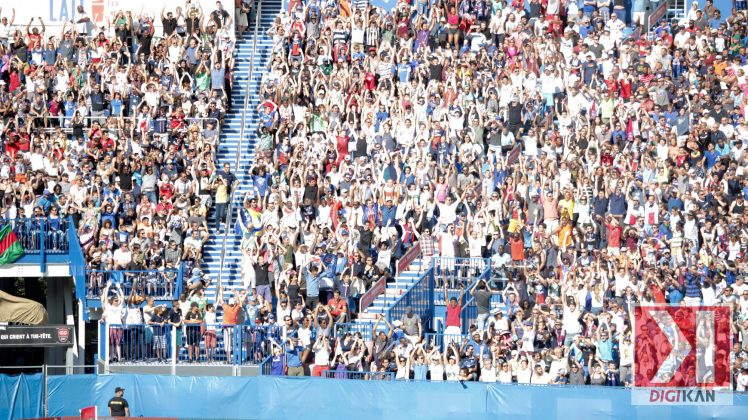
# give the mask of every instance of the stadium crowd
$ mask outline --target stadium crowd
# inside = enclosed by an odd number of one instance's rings
[[[743,5],[724,20],[710,1],[676,21],[663,21],[646,33],[631,33],[620,1],[401,1],[388,13],[358,1],[352,5],[293,0],[268,32],[273,38],[273,56],[262,82],[256,160],[250,171],[253,185],[231,227],[243,237],[243,290],[221,290],[215,302],[207,302],[201,291],[208,280],[192,272],[193,297],[175,302],[176,324],[185,323],[190,354],[214,348],[216,329],[206,326],[220,307],[224,324],[282,326],[283,335],[272,338],[271,372],[275,374],[322,375],[325,370],[393,373],[397,379],[468,380],[555,384],[630,385],[633,341],[629,314],[635,304],[732,304],[735,345],[729,357],[738,391],[748,386],[748,287],[745,283],[748,126],[746,122],[746,14]],[[89,38],[81,20],[46,45],[43,22],[3,41],[2,94],[4,161],[1,169],[6,217],[73,213],[92,267],[151,267],[189,260],[199,266],[199,245],[207,239],[206,215],[213,201],[223,204],[236,176],[213,166],[218,131],[206,118],[220,120],[230,94],[231,40],[225,36],[231,20],[219,7],[207,17],[188,3],[183,10],[161,17],[174,31],[162,40],[153,39],[152,16],[117,15],[103,33]],[[369,344],[360,333],[334,335],[334,325],[356,316],[358,298],[381,276],[392,277],[396,261],[418,240],[424,257],[490,258],[491,268],[507,282],[474,283],[448,305],[447,334],[460,327],[459,309],[469,293],[478,303],[479,318],[465,339],[429,340],[416,314],[377,322]],[[104,299],[115,324],[126,296],[118,291],[116,300]],[[172,321],[163,310],[151,309],[162,326]],[[500,309],[490,304],[492,294],[502,295]],[[156,358],[164,340],[153,340]]]
[[[173,273],[184,262],[188,273],[201,262],[201,249],[209,234],[206,218],[214,194],[230,171],[215,167],[215,153],[222,119],[230,102],[233,59],[233,20],[218,1],[214,11],[203,11],[200,5],[187,0],[183,8],[154,14],[119,11],[111,16],[90,16],[83,6],[78,6],[75,21],[65,22],[54,33],[48,31],[42,16],[26,22],[15,22],[15,10],[0,9],[0,116],[0,131],[4,152],[0,169],[3,218],[20,220],[15,228],[26,249],[38,249],[40,226],[34,217],[47,216],[53,221],[45,228],[48,249],[55,249],[68,228],[66,216],[71,216],[78,232],[89,269],[106,270],[90,277],[89,297],[97,297],[112,278],[108,270],[160,270]],[[133,296],[168,296],[174,293],[172,274],[130,279]]]
[[[647,34],[639,24],[631,36],[623,3],[602,1],[567,2],[557,1],[508,2],[479,0],[456,2],[400,1],[389,13],[356,1],[352,8],[317,2],[292,2],[268,32],[273,37],[274,55],[262,83],[257,160],[252,170],[255,191],[247,196],[244,214],[245,285],[254,286],[271,311],[271,283],[277,289],[277,318],[308,330],[310,319],[291,315],[290,309],[301,302],[329,323],[355,311],[356,299],[381,275],[392,276],[394,263],[417,240],[425,257],[490,258],[492,269],[508,279],[504,284],[478,284],[465,292],[477,297],[480,315],[468,338],[442,343],[426,340],[419,321],[409,314],[366,343],[360,333],[332,337],[322,325],[313,340],[301,337],[275,349],[274,373],[303,374],[307,362],[313,362],[312,375],[328,369],[395,373],[398,378],[622,385],[632,382],[633,340],[630,316],[634,304],[733,305],[735,346],[730,356],[737,389],[745,390],[748,371],[745,334],[748,327],[748,286],[744,282],[747,239],[745,222],[747,125],[745,116],[746,14],[742,7],[724,20],[710,1],[700,10],[697,3],[682,20],[663,20]],[[449,311],[446,332],[459,331],[459,323]],[[489,305],[491,294],[502,295],[501,309]],[[642,24],[643,13],[633,15]]]

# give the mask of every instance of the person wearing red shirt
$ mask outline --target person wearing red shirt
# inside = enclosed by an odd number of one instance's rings
[[[345,322],[347,317],[347,304],[345,299],[341,298],[340,291],[336,289],[333,293],[333,298],[328,301],[328,305],[330,310],[330,314],[334,317],[334,322]]]
[[[623,231],[617,219],[611,216],[607,216],[608,221],[605,224],[607,232],[608,240],[608,252],[616,256],[620,254],[620,249],[622,234]]]
[[[525,259],[524,252],[524,242],[522,237],[518,231],[512,234],[509,240],[512,261],[522,261]]]
[[[30,28],[33,22],[34,18],[32,17],[28,24],[26,28],[28,40],[28,49],[33,50],[37,44],[41,43],[43,36],[46,31],[46,27],[41,17],[38,18],[42,28],[40,33],[38,27]]]
[[[462,304],[465,293],[465,286],[460,284],[460,294],[458,298],[453,297],[451,298],[448,297],[448,291],[446,281],[444,287],[444,301],[449,303],[446,308],[446,328],[444,332],[445,336],[445,346],[447,346],[453,342],[460,340],[460,336],[462,332],[461,314]]]
[[[628,102],[632,95],[632,84],[627,72],[624,72],[623,76],[618,82],[620,89],[620,97],[627,102]]]

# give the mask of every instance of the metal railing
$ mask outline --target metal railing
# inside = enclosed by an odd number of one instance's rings
[[[357,333],[361,334],[361,338],[365,341],[370,341],[373,339],[372,334],[372,328],[373,324],[345,323],[336,323],[334,330],[335,337],[339,337],[341,338],[347,333],[351,333],[355,335]],[[382,331],[386,333],[388,332],[387,326],[384,322],[380,322],[376,332]]]
[[[383,372],[361,371],[335,370],[326,370],[324,373],[324,378],[342,379],[359,380],[388,380],[390,381],[395,380],[395,372]]]
[[[262,10],[262,1],[258,0],[256,3],[257,8],[255,12],[255,23],[254,27],[252,52],[250,59],[247,82],[245,91],[239,138],[234,166],[238,173],[239,167],[245,133],[246,119],[249,106],[250,90],[252,81],[254,62],[257,49],[258,39]],[[222,276],[225,260],[228,235],[234,231],[230,228],[237,191],[231,191],[231,195],[228,206],[225,223],[226,228],[223,237],[221,251],[219,270],[217,278],[217,287],[222,287]]]
[[[107,324],[103,321],[99,326],[99,359],[107,364],[156,364],[168,362],[172,364],[197,363],[207,364],[222,363],[233,365],[258,365],[263,366],[271,361],[274,343],[283,345],[297,332],[285,330],[282,326],[256,326],[225,324],[188,324],[172,325],[167,322],[165,325],[148,324]],[[166,342],[166,350],[162,347]]]
[[[167,324],[106,324],[106,335],[104,361],[109,364],[147,362],[153,364],[175,362],[177,331],[177,327]]]
[[[281,326],[246,326],[242,325],[235,329],[237,349],[238,349],[234,357],[234,362],[243,365],[255,365],[263,363],[272,353],[273,341],[278,344],[285,342],[295,332],[287,330]]]
[[[27,254],[64,254],[68,253],[69,247],[69,239],[67,235],[68,229],[72,226],[70,218],[44,218],[5,219],[5,223],[10,223],[17,238]]]
[[[457,343],[459,346],[466,339],[470,339],[469,335],[465,334],[454,334],[432,333],[424,333],[424,341],[438,349],[442,354],[446,351],[447,347],[452,343]]]
[[[182,266],[178,269],[148,270],[131,271],[127,270],[118,270],[114,271],[94,269],[86,270],[86,297],[90,299],[98,299],[108,283],[117,284],[121,286],[126,296],[133,293],[143,296],[151,296],[158,299],[166,300],[177,299],[182,292],[183,284]]]
[[[262,361],[259,365],[260,369],[260,374],[265,376],[274,375],[285,375],[287,370],[287,359],[285,355],[285,350],[290,341],[290,338],[297,334],[294,332],[281,342],[275,341],[280,345],[282,357],[276,358],[274,357],[272,347],[273,347],[272,343],[269,343],[268,355]]]
[[[171,126],[173,118],[167,115],[166,122],[166,128],[163,133],[186,131],[195,123],[201,130],[205,130],[209,122],[214,122],[216,133],[220,133],[222,122],[220,119],[208,117],[192,117],[186,116],[181,124],[176,127]],[[98,122],[102,127],[106,127],[112,119],[122,118],[126,125],[123,129],[127,132],[134,127],[136,116],[121,116],[105,114],[101,116],[89,116],[77,117],[79,121],[83,122],[82,129],[87,130],[92,127],[93,122]],[[55,132],[58,128],[64,133],[69,135],[74,132],[73,121],[74,117],[67,117],[63,115],[46,117],[47,121],[55,121],[58,125],[49,125],[42,127],[35,128],[35,130],[48,133]],[[155,132],[157,119],[151,119],[146,131],[149,132]],[[87,138],[85,131],[84,138]]]
[[[436,287],[440,288],[446,283],[449,288],[455,289],[461,286],[467,288],[474,283],[475,278],[483,274],[487,267],[490,267],[490,260],[482,258],[466,258],[444,257],[434,257],[433,265]]]
[[[434,304],[433,294],[434,290],[433,275],[433,270],[428,270],[425,272],[421,273],[418,280],[387,310],[386,316],[390,323],[400,319],[406,314],[407,307],[412,307],[414,313],[420,317],[424,326],[430,323],[433,312]]]
[[[213,324],[185,324],[181,327],[176,328],[177,332],[177,361],[183,363],[231,363],[230,354],[235,338],[233,332],[235,326],[231,325]]]

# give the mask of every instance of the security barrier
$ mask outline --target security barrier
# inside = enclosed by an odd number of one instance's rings
[[[546,386],[486,384],[475,382],[429,382],[342,380],[326,378],[246,377],[192,377],[149,375],[73,375],[48,377],[46,395],[42,374],[23,376],[0,376],[0,419],[52,416],[76,416],[80,408],[97,405],[100,413],[108,413],[107,404],[117,386],[125,388],[132,415],[138,417],[239,418],[313,418],[329,417],[333,412],[336,417],[361,419],[376,418],[454,418],[493,419],[503,417],[515,419],[547,418],[594,419],[608,418],[629,419],[655,418],[659,420],[672,419],[709,418],[734,419],[744,418],[748,405],[748,394],[734,394],[733,406],[685,405],[635,406],[631,404],[631,391],[623,388],[583,386]],[[309,410],[309,401],[325,409]],[[46,404],[47,413],[42,412]]]
[[[147,270],[86,270],[86,298],[100,298],[101,294],[106,286],[110,281],[113,285],[120,284],[126,297],[133,292],[141,296],[152,296],[161,300],[177,299],[182,291],[182,273],[181,269]]]
[[[395,372],[371,372],[355,371],[333,370],[328,370],[323,372],[325,378],[357,380],[395,380]]]

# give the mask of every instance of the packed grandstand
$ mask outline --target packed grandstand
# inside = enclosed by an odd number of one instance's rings
[[[251,32],[254,3],[237,1],[233,17],[218,2],[212,11],[191,4],[153,16],[122,10],[91,32],[86,9],[53,33],[42,20],[15,22],[15,10],[0,9],[0,106],[3,152],[0,175],[4,219],[47,217],[62,226],[72,219],[90,269],[104,272],[184,269],[184,294],[174,297],[174,279],[164,274],[137,278],[124,293],[125,276],[91,276],[87,297],[102,300],[112,363],[157,363],[167,357],[170,331],[178,331],[181,363],[231,363],[238,351],[273,375],[623,386],[632,384],[633,340],[631,314],[636,304],[731,305],[733,345],[729,358],[736,390],[745,391],[748,381],[748,286],[745,282],[748,148],[746,58],[748,16],[743,0],[725,17],[710,2],[694,4],[682,18],[661,20],[650,29],[636,1],[634,13],[623,1],[400,1],[384,10],[364,2],[290,1],[266,33],[273,38],[272,57],[262,77],[258,126],[245,127],[258,141],[249,174],[251,191],[238,199],[236,167],[215,165],[222,121],[231,103],[234,38]],[[441,339],[409,308],[400,319],[376,318],[370,331],[340,329],[361,317],[361,298],[381,278],[395,282],[398,261],[417,243],[423,267],[439,266],[435,287],[447,308]],[[241,288],[224,288],[202,272],[202,248],[211,235],[239,235],[243,254]],[[478,316],[467,329],[462,328],[460,308],[472,296]],[[473,275],[485,268],[492,274],[484,281]],[[35,236],[18,231],[21,241]],[[206,288],[218,290],[209,300]]]

